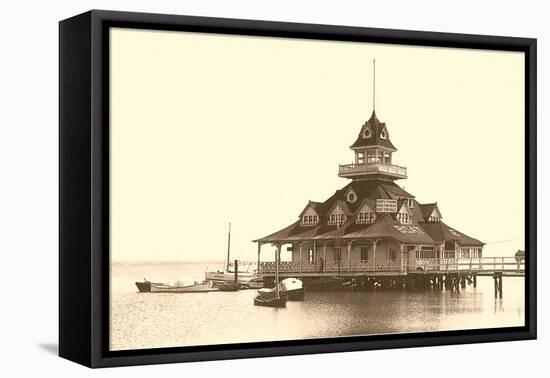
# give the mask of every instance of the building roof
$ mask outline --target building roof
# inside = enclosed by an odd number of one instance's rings
[[[420,209],[422,214],[423,219],[426,221],[428,221],[428,219],[431,215],[432,214],[434,209],[437,208],[437,202],[435,203],[423,204],[419,204]]]
[[[382,123],[378,120],[374,110],[370,118],[362,127],[358,136],[356,140],[349,148],[353,148],[375,146],[380,146],[389,148],[395,151],[397,150],[391,142],[389,138],[389,134],[386,127],[385,123]],[[367,128],[371,131],[369,138],[364,137],[364,133]],[[387,137],[382,139],[381,134],[384,129]]]
[[[460,245],[473,246],[482,246],[485,244],[478,240],[456,230],[456,229],[449,227],[446,223],[439,221],[441,222],[423,222],[419,224],[430,236],[434,241],[436,243],[442,243],[446,241],[451,240],[458,241]]]
[[[360,238],[369,238],[373,239],[380,238],[390,238],[398,241],[402,243],[419,244],[433,244],[433,241],[429,235],[418,225],[413,224],[407,225],[401,224],[385,213],[384,215],[378,216],[376,221],[372,225],[360,229],[354,232],[347,233],[343,237],[347,239]]]

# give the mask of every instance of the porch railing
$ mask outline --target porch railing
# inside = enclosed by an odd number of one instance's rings
[[[328,261],[323,264],[310,262],[301,262],[284,261],[280,262],[279,271],[283,273],[296,273],[329,272],[334,273],[339,272],[344,273],[348,272],[352,273],[361,272],[389,272],[422,271],[426,272],[433,271],[460,271],[483,272],[512,272],[523,273],[525,269],[525,263],[524,259],[517,259],[513,257],[483,257],[481,258],[454,258],[432,259],[415,259],[413,264],[401,264],[401,262],[396,260],[391,260],[374,264],[374,262],[362,260],[348,262],[343,260],[339,263],[336,261]],[[260,273],[275,273],[275,262],[260,262]]]

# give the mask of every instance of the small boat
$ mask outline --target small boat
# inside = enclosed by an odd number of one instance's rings
[[[234,260],[233,269],[231,269],[231,223],[229,223],[227,246],[227,256],[223,270],[211,271],[205,272],[205,280],[213,283],[215,287],[221,283],[238,281],[243,287],[258,287],[258,283],[253,283],[252,281],[260,278],[256,273],[256,269],[251,269],[254,263],[240,263],[236,260]],[[242,265],[248,265],[247,270],[241,270]],[[263,280],[261,287],[263,286]]]
[[[208,292],[217,291],[220,289],[213,288],[206,282],[195,282],[191,284],[185,284],[178,281],[174,284],[162,283],[156,283],[148,281],[145,278],[143,282],[135,282],[136,287],[138,288],[139,292],[162,293],[187,293]]]
[[[280,247],[280,246],[279,245],[276,255],[275,268],[275,282],[277,283],[273,289],[258,289],[258,295],[254,298],[253,302],[255,306],[274,307],[279,308],[286,307],[287,296],[281,296],[280,291],[279,274]],[[261,294],[263,293],[267,294],[264,296]]]
[[[274,298],[263,298],[259,295],[254,298],[254,305],[268,307],[272,307],[279,308],[286,307],[286,303],[287,299],[286,297]]]
[[[241,289],[242,287],[242,285],[240,283],[236,282],[230,283],[232,282],[225,282],[217,285],[215,286],[221,291],[237,291]]]
[[[324,278],[315,279],[310,281],[306,283],[306,287],[308,291],[324,291],[343,290],[350,287],[351,283],[349,279],[345,279],[340,277],[322,277]]]
[[[304,293],[305,293],[302,282],[301,280],[294,278],[285,278],[279,285],[279,289],[280,297],[284,297],[289,300],[300,301],[304,299]],[[261,298],[266,299],[276,298],[276,287],[273,288],[263,288],[258,290],[258,294]]]

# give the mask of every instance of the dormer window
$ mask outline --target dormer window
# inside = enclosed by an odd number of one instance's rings
[[[409,224],[410,222],[410,217],[408,212],[401,212],[399,213],[398,213],[397,217],[400,223],[405,224]]]
[[[383,129],[380,135],[381,140],[382,139],[386,139],[387,137],[386,131],[384,130]]]
[[[358,213],[356,221],[357,224],[369,224],[374,223],[376,216],[374,212],[362,212]]]
[[[435,207],[432,212],[430,216],[428,218],[428,222],[432,223],[436,223],[441,221],[441,215],[437,207]]]
[[[371,138],[372,134],[370,128],[366,127],[363,132],[363,138],[365,138],[366,139]]]
[[[318,216],[316,215],[304,215],[302,218],[301,226],[314,226],[318,224]]]
[[[333,212],[329,217],[328,225],[341,225],[345,222],[346,218],[345,214],[341,213],[335,213]]]
[[[414,206],[414,202],[413,198],[407,198],[407,205],[409,208],[413,208]]]
[[[402,224],[410,224],[411,222],[411,215],[407,206],[406,202],[404,202],[399,211],[397,214],[397,220]]]

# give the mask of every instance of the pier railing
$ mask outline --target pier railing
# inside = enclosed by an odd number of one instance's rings
[[[411,264],[402,263],[398,260],[390,260],[383,262],[376,262],[363,260],[353,261],[328,261],[323,264],[310,262],[303,262],[281,261],[279,267],[280,273],[351,273],[355,274],[363,272],[386,272],[390,273],[421,272],[473,272],[484,273],[503,272],[524,273],[525,269],[525,263],[524,259],[517,259],[513,257],[484,257],[480,258],[454,258],[432,259],[417,259]],[[275,273],[275,262],[260,262],[260,273]]]
[[[509,272],[524,273],[525,269],[525,260],[512,257],[483,257],[479,258],[463,258],[441,259],[416,259],[414,266],[408,266],[406,270],[425,271],[436,271],[440,272],[445,271],[458,271],[481,272]]]

